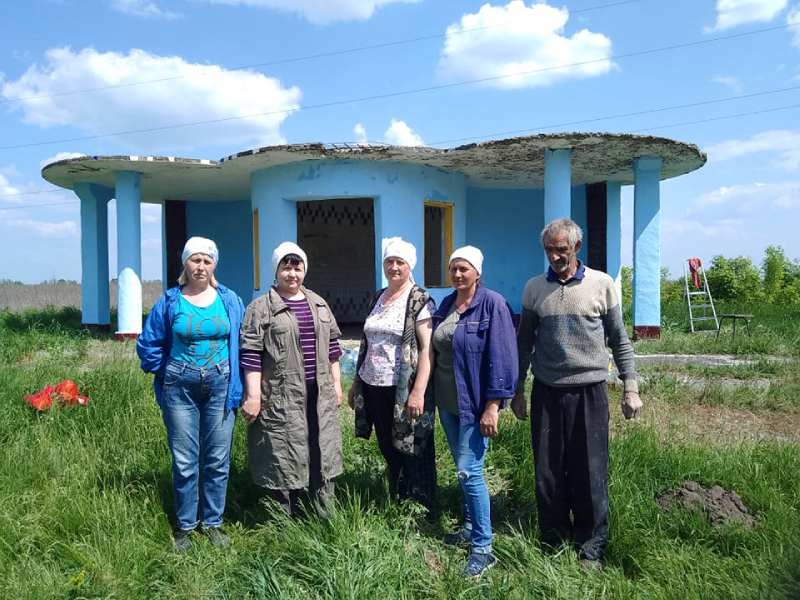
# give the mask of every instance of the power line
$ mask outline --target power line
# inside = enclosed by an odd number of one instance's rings
[[[322,58],[346,55],[372,50],[376,50],[445,38],[448,33],[440,33],[397,40],[318,53],[237,66],[225,69],[229,71],[238,71],[308,61]],[[132,82],[65,91],[39,95],[34,95],[11,99],[0,99],[0,104],[60,97],[118,89],[179,80],[184,79],[185,75],[173,76]],[[571,15],[640,2],[644,0],[618,0],[618,1],[570,11]],[[452,32],[458,35],[492,29],[507,24],[502,22],[479,27],[462,29]]]
[[[151,133],[176,129],[221,123],[294,112],[300,110],[311,110],[423,93],[506,79],[512,77],[516,77],[627,58],[649,55],[679,49],[693,47],[786,29],[790,24],[777,26],[689,42],[659,47],[601,58],[507,74],[463,81],[359,97],[271,111],[206,120],[127,130],[101,134],[4,146],[0,146],[0,150],[8,150],[99,139],[124,135]]]
[[[4,211],[13,210],[27,210],[35,208],[51,207],[56,206],[62,206],[71,205],[78,206],[79,204],[73,201],[71,202],[50,203],[44,204],[39,204],[22,206],[6,207],[0,207],[0,210]]]
[[[651,131],[668,128],[683,126],[700,124],[737,118],[781,111],[800,108],[800,103],[797,104],[787,105],[746,112],[707,118],[693,121],[688,121],[640,129],[639,131]]]
[[[603,116],[544,125],[522,129],[509,130],[468,137],[454,138],[432,142],[431,146],[435,146],[485,138],[492,138],[502,136],[519,134],[548,129],[552,129],[601,121],[630,117],[708,105],[780,93],[800,90],[800,86],[789,87],[720,98],[667,106],[624,113],[620,113]]]
[[[638,132],[650,131],[683,126],[702,124],[710,122],[735,119],[750,116],[800,108],[800,103],[787,105],[757,110],[706,118],[692,121],[686,121],[639,129]],[[61,203],[53,203],[11,207],[0,207],[0,210],[17,210],[39,208],[55,206],[76,205],[76,202],[65,202]],[[476,136],[468,139],[477,139],[482,136]],[[529,130],[516,130],[519,131],[531,131]]]
[[[47,194],[63,192],[63,189],[59,188],[54,189],[32,190],[31,191],[11,193],[9,194],[0,194],[0,198],[6,198],[22,196],[43,194]]]
[[[508,130],[464,137],[436,141],[429,144],[435,146],[502,136],[523,134],[535,131],[585,124],[596,122],[644,115],[709,105],[800,90],[800,85],[782,88],[705,100],[641,110],[549,124],[521,129]],[[29,195],[55,193],[63,193],[63,189],[57,188],[56,189],[34,190],[9,194],[0,194],[0,198],[8,198]],[[741,115],[760,114],[761,110],[747,113]],[[680,125],[680,124],[663,126],[670,127]],[[796,105],[789,105],[790,109]]]

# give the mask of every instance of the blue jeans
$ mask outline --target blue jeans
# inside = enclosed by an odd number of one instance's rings
[[[221,525],[225,504],[235,412],[225,408],[226,399],[231,371],[227,362],[210,367],[197,368],[182,362],[170,360],[165,371],[162,401],[160,405],[172,456],[173,489],[178,528],[182,530],[194,530],[200,520],[207,528]]]
[[[492,536],[489,493],[484,476],[484,462],[489,440],[480,433],[480,423],[461,424],[458,416],[441,409],[439,415],[456,467],[458,480],[462,491],[464,503],[464,527],[470,538],[473,552],[482,553],[491,553]]]

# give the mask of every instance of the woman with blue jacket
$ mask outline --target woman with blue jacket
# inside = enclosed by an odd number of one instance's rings
[[[182,254],[183,270],[178,280],[179,285],[168,290],[156,303],[148,315],[143,332],[138,338],[137,351],[143,371],[155,374],[154,383],[155,395],[162,412],[172,458],[173,489],[177,522],[174,539],[176,550],[183,552],[191,547],[190,533],[201,524],[211,543],[217,546],[227,546],[231,540],[220,530],[225,504],[235,412],[242,400],[242,381],[239,366],[239,334],[244,308],[238,295],[216,281],[214,274],[219,255],[216,244],[208,239],[193,236],[186,243]]]
[[[464,502],[464,524],[461,530],[445,537],[446,544],[472,547],[463,574],[467,577],[478,577],[498,561],[492,553],[492,536],[489,493],[484,476],[484,461],[490,438],[497,434],[499,409],[506,407],[514,394],[518,377],[517,353],[514,327],[509,306],[501,295],[480,285],[483,262],[483,253],[471,245],[455,250],[450,257],[449,272],[455,291],[445,298],[433,317],[433,377],[434,393],[441,421],[455,464]]]

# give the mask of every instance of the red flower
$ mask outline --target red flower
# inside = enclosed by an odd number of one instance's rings
[[[79,395],[78,385],[73,380],[64,380],[55,386],[47,386],[36,393],[24,396],[24,400],[37,411],[41,412],[50,409],[54,401],[58,401],[62,406],[77,405],[85,406],[88,405],[89,397]]]
[[[24,396],[25,401],[36,410],[41,412],[47,410],[52,407],[52,401],[51,394],[55,389],[51,386],[47,386],[34,394]]]

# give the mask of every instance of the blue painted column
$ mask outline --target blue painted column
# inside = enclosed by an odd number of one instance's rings
[[[259,209],[260,281],[260,290],[255,290],[255,294],[259,295],[269,289],[275,279],[275,274],[272,270],[271,263],[272,252],[276,246],[285,241],[297,242],[297,207],[296,203],[281,196],[276,190],[277,186],[271,181],[274,174],[271,169],[254,172],[251,178],[251,197],[252,209]],[[315,268],[312,264],[308,268]]]
[[[117,214],[117,263],[118,295],[117,336],[121,338],[126,337],[136,337],[142,330],[141,242],[140,173],[128,171],[118,171],[115,178],[115,191]]]
[[[634,161],[634,205],[633,306],[634,336],[639,338],[660,337],[660,179],[662,159],[657,157],[642,157]]]
[[[606,186],[607,220],[606,227],[606,263],[607,273],[614,279],[618,300],[622,304],[621,289],[621,209],[621,186],[619,182],[607,181]]]
[[[110,327],[109,268],[107,204],[113,195],[111,188],[90,183],[82,182],[75,184],[74,191],[80,200],[81,236],[81,324]]]
[[[552,221],[559,218],[571,218],[571,148],[554,150],[546,149],[544,160],[544,222],[545,226]],[[544,256],[544,267],[547,268],[549,264],[546,256]]]

